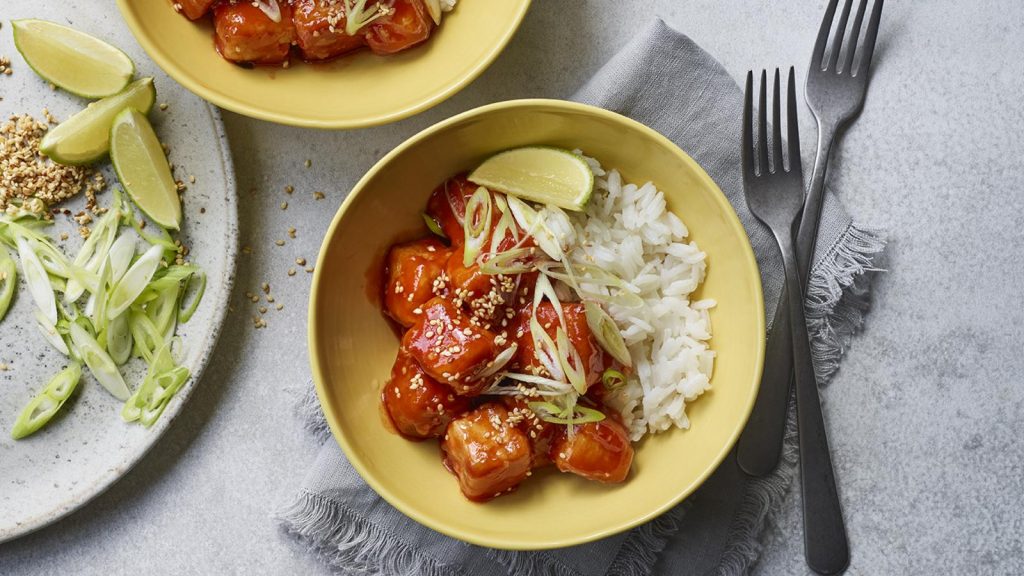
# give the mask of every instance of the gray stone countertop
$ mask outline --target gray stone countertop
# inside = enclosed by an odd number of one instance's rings
[[[887,3],[867,109],[834,151],[830,181],[858,220],[890,231],[891,243],[864,332],[853,342],[837,376],[823,394],[853,551],[851,574],[1024,574],[1024,333],[1024,133],[1023,2],[937,0]],[[287,387],[309,379],[305,339],[310,274],[286,275],[296,256],[314,260],[324,231],[351,184],[381,156],[411,134],[452,114],[493,101],[522,97],[567,97],[656,13],[695,39],[739,78],[750,68],[796,65],[801,84],[825,0],[781,2],[739,0],[573,1],[537,0],[509,48],[483,76],[454,98],[427,113],[389,126],[346,133],[300,130],[223,114],[238,169],[242,245],[253,249],[240,257],[233,312],[203,382],[173,428],[135,469],[106,493],[60,523],[0,547],[0,574],[322,574],[328,569],[280,532],[269,515],[287,499],[317,450],[292,416]],[[795,492],[768,528],[757,574],[804,574],[799,497]],[[244,293],[267,281],[285,309],[268,314],[268,328],[254,331]],[[810,163],[813,121],[804,109],[805,163]],[[297,228],[297,238],[277,248],[289,227]]]

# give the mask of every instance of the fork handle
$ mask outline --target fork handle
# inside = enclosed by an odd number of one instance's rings
[[[800,273],[801,285],[806,291],[813,262],[818,230],[824,199],[825,184],[830,154],[835,138],[837,127],[832,122],[824,122],[818,119],[818,147],[810,183],[796,237],[796,249]]]
[[[808,566],[817,573],[829,575],[842,573],[849,564],[849,547],[835,477],[811,354],[803,307],[803,292],[798,264],[790,238],[779,238],[783,251],[788,287],[788,299],[794,358],[794,380],[796,392],[801,484],[804,523],[805,555]]]
[[[787,290],[784,284],[776,310],[776,314],[767,338],[764,367],[756,403],[737,445],[737,463],[746,474],[757,477],[765,477],[776,468],[781,455],[793,367],[792,340],[787,300]]]

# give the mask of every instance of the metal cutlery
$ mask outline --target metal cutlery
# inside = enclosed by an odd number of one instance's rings
[[[816,40],[805,88],[807,102],[818,123],[818,150],[796,238],[796,249],[801,272],[801,286],[806,290],[811,268],[824,194],[826,175],[830,152],[839,130],[848,124],[863,108],[868,82],[869,70],[877,37],[884,0],[875,0],[862,42],[860,38],[869,0],[859,0],[850,34],[846,35],[854,0],[845,0],[827,58],[826,54],[839,0],[830,0]],[[757,402],[737,448],[737,458],[741,469],[752,476],[766,476],[776,467],[781,451],[788,402],[793,353],[790,345],[788,299],[785,291],[780,296],[767,342],[765,366]]]
[[[767,74],[762,72],[759,97],[758,144],[755,148],[752,122],[753,94],[753,73],[749,72],[746,80],[741,158],[746,200],[752,213],[771,230],[779,246],[785,269],[797,405],[800,469],[804,523],[805,555],[808,566],[820,574],[839,574],[849,565],[849,548],[837,491],[810,348],[803,306],[803,282],[792,231],[803,209],[804,199],[797,116],[794,69],[790,68],[788,86],[787,125],[788,169],[784,163],[781,127],[779,73],[776,68],[774,84],[772,152],[769,158],[766,112]]]

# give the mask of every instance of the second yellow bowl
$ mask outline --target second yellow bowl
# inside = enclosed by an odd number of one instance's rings
[[[469,111],[423,131],[388,154],[359,181],[338,212],[323,243],[315,273],[309,311],[309,350],[317,391],[332,432],[354,467],[374,490],[406,515],[440,532],[468,542],[502,549],[539,549],[569,546],[608,536],[657,517],[689,495],[715,470],[732,448],[752,408],[761,376],[765,327],[760,279],[754,256],[743,227],[722,192],[695,161],[660,134],[625,117],[593,107],[561,101],[529,100],[500,103]],[[526,145],[546,145],[583,150],[634,183],[652,181],[665,193],[669,207],[688,225],[692,238],[707,255],[707,278],[698,296],[717,299],[718,305],[711,312],[714,336],[710,344],[718,355],[710,391],[690,405],[691,430],[671,430],[638,443],[632,476],[622,485],[602,485],[549,469],[540,470],[514,493],[482,505],[468,501],[461,494],[454,477],[443,468],[437,442],[412,443],[386,430],[379,413],[380,391],[394,361],[399,341],[383,318],[374,294],[379,288],[372,280],[391,243],[425,234],[421,215],[431,190],[449,176],[472,168],[495,152]]]

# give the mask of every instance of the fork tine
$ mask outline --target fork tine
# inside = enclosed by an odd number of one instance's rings
[[[857,75],[866,74],[869,69],[877,37],[884,0],[876,0],[873,9],[865,37],[864,43],[860,50],[861,54]]]
[[[857,45],[859,38],[864,16],[866,11],[867,0],[861,0],[859,4],[851,34],[847,42],[846,57],[842,72],[851,74]]]
[[[759,175],[765,175],[769,172],[768,155],[768,142],[766,112],[767,104],[766,96],[767,88],[767,79],[766,70],[762,70],[760,84],[758,118],[759,124],[758,141]]]
[[[754,176],[753,157],[753,151],[754,150],[752,121],[753,75],[753,71],[748,71],[744,93],[744,100],[741,155],[741,160],[744,177],[748,179]]]
[[[822,22],[815,44],[812,55],[812,66],[819,70],[823,69],[824,56],[831,28],[832,21],[838,4],[838,0],[830,0],[829,4]]]
[[[782,141],[782,133],[780,117],[781,102],[780,93],[780,73],[778,68],[775,69],[773,92],[773,128],[772,136],[773,156],[773,165],[775,173],[779,173],[784,172]]]
[[[799,132],[797,106],[795,74],[795,69],[791,66],[789,71],[788,82],[788,97],[787,112],[788,134],[789,172],[794,173],[798,175],[802,174],[802,165],[800,151]]]
[[[838,60],[842,50],[844,37],[853,0],[845,0],[843,9],[841,13],[830,55],[829,63],[826,69],[838,73],[839,71],[836,67]]]

